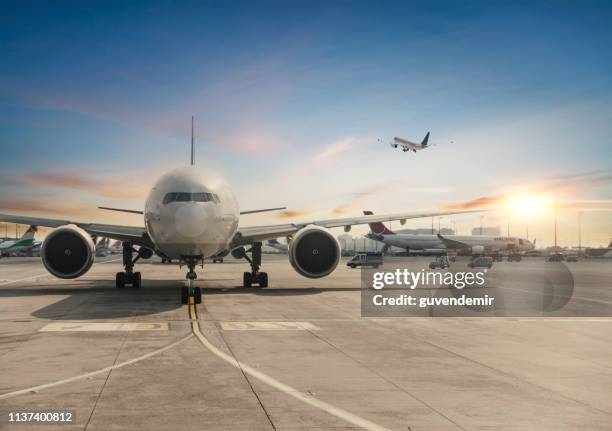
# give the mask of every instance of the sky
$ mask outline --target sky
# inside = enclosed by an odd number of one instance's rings
[[[195,115],[198,168],[222,173],[233,187],[243,210],[287,205],[288,212],[244,216],[240,225],[265,224],[360,214],[365,208],[378,213],[472,207],[482,201],[501,203],[538,200],[538,204],[486,213],[483,224],[502,227],[502,231],[538,239],[539,244],[552,245],[554,218],[558,220],[560,245],[576,245],[578,213],[582,213],[582,243],[606,246],[612,236],[612,31],[612,3],[603,1],[395,2],[326,1],[264,2],[80,2],[3,2],[0,26],[0,212],[134,225],[143,224],[138,216],[96,210],[99,205],[141,209],[151,184],[164,172],[189,163],[190,115]],[[415,154],[392,149],[387,143],[395,136],[420,141],[429,130],[433,147]],[[439,223],[465,234],[480,223],[479,215],[444,217]],[[408,221],[406,227],[431,226],[431,219]]]

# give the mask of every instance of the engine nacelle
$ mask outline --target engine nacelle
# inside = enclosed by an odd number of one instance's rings
[[[295,234],[289,245],[289,260],[295,270],[300,274],[309,278],[320,278],[329,275],[337,266],[339,262],[341,253],[340,245],[335,237],[326,229],[315,225],[311,225],[302,229]]]
[[[477,246],[472,246],[471,251],[473,255],[480,255],[484,253],[485,252],[485,248],[484,246],[476,245]]]
[[[56,229],[49,234],[44,240],[42,244],[40,253],[43,264],[50,273],[59,278],[67,279],[71,279],[79,277],[86,273],[92,266],[95,256],[95,245],[92,239],[88,233],[82,229],[75,226],[68,225]]]

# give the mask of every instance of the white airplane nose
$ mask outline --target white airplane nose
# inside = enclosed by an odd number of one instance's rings
[[[202,235],[207,230],[209,216],[205,205],[189,203],[178,208],[175,214],[175,219],[176,229],[179,234],[185,237],[194,238]]]

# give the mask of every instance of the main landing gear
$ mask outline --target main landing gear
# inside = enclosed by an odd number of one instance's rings
[[[254,242],[250,250],[252,258],[249,258],[246,251],[243,253],[243,257],[251,264],[251,272],[243,272],[243,287],[250,287],[254,284],[258,284],[262,288],[268,287],[268,276],[266,272],[259,272],[261,264],[262,248],[262,242]]]
[[[195,266],[197,265],[198,261],[202,261],[202,258],[197,256],[190,256],[186,258],[186,261],[189,271],[186,276],[187,280],[187,285],[183,286],[181,292],[181,300],[182,304],[188,304],[190,295],[194,297],[194,302],[199,305],[202,301],[202,293],[201,288],[195,285],[195,280],[197,279],[197,275],[195,271]]]
[[[134,249],[132,243],[128,242],[123,242],[123,265],[126,271],[116,273],[116,288],[123,288],[127,285],[130,285],[135,288],[141,288],[141,272],[133,272],[134,264],[141,256],[139,253],[134,259],[132,256],[135,250]]]

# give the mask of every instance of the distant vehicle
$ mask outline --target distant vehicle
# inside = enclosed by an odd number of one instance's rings
[[[568,255],[565,260],[568,262],[577,262],[578,260],[578,255],[574,254],[570,254],[572,255]]]
[[[420,144],[398,137],[394,137],[392,142],[389,144],[393,148],[398,148],[398,146],[401,146],[403,152],[411,151],[416,153],[417,151],[422,150],[428,147],[428,141],[430,134],[428,131],[426,135]]]
[[[507,260],[509,262],[518,262],[522,260],[522,256],[521,255],[516,253],[511,253],[513,254],[509,254]]]
[[[434,261],[430,262],[429,267],[431,269],[445,269],[450,267],[450,263],[448,257],[446,256],[437,257]]]
[[[477,257],[473,259],[468,263],[468,267],[473,268],[486,268],[490,269],[493,265],[493,258],[489,257],[483,257]]]
[[[565,260],[565,256],[561,253],[552,253],[547,257],[547,261],[552,262],[560,262]]]
[[[356,268],[357,266],[378,268],[383,262],[382,254],[378,253],[366,253],[362,254],[357,254],[351,259],[347,262],[347,266],[352,268]]]
[[[503,254],[498,251],[491,254],[492,259],[493,257],[494,262],[502,262],[503,260]]]

